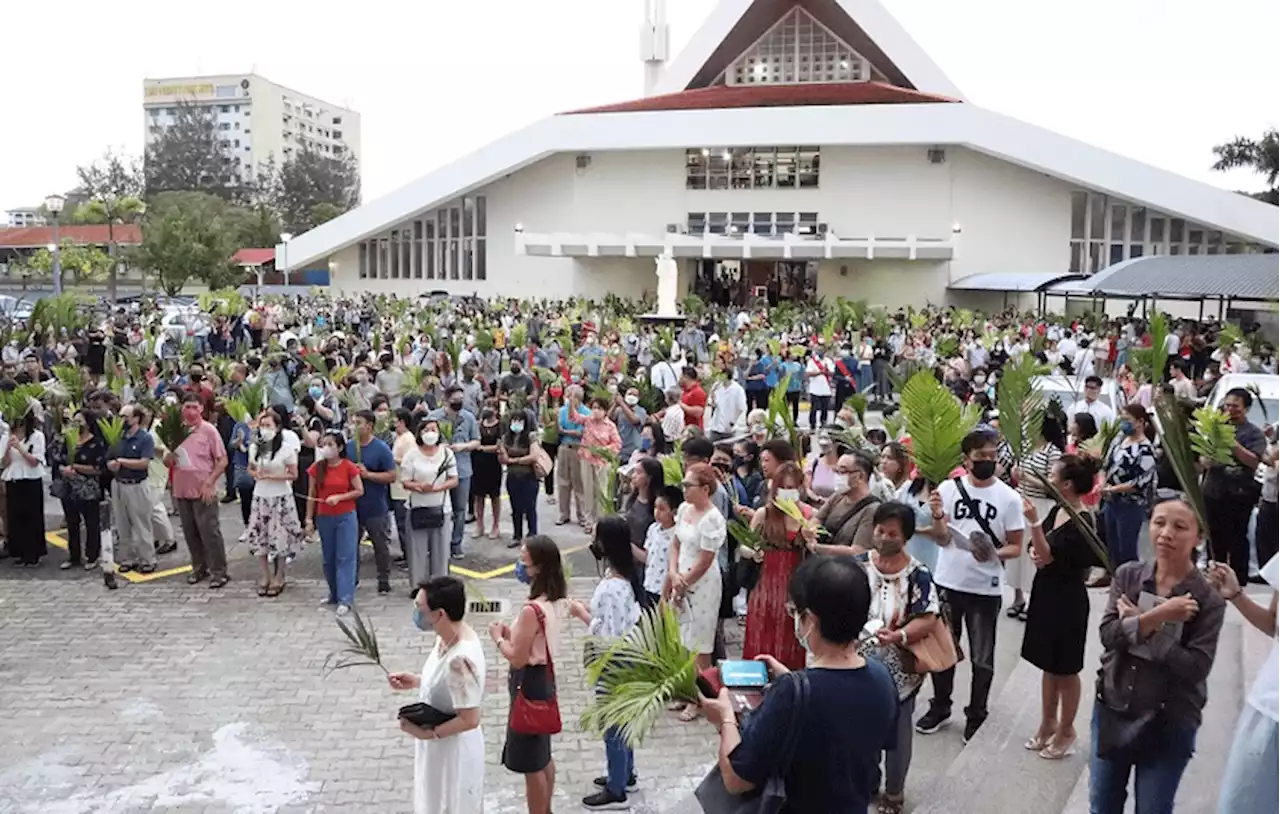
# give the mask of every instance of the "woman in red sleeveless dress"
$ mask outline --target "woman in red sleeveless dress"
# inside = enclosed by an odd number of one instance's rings
[[[813,511],[798,500],[804,480],[802,471],[793,463],[788,462],[779,466],[773,477],[765,505],[756,511],[751,526],[760,533],[764,541],[762,565],[758,582],[751,592],[748,603],[743,651],[743,659],[752,659],[761,654],[771,655],[792,671],[805,668],[805,652],[796,638],[792,621],[787,612],[788,587],[792,574],[802,561],[806,551],[799,524],[776,507],[773,501],[778,498],[795,500],[807,519]]]

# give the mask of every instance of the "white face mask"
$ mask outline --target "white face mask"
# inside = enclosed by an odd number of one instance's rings
[[[840,493],[847,492],[849,488],[849,475],[837,474],[834,477],[834,482],[833,489],[835,493]]]
[[[273,428],[263,428],[259,430],[259,435],[262,441],[269,442],[273,440],[276,436],[276,430]]]
[[[336,451],[333,447],[323,446],[317,449],[317,453],[319,458],[327,461],[336,458]]]
[[[779,500],[799,501],[800,497],[800,492],[798,489],[788,488],[777,489],[776,498]]]
[[[439,439],[439,433],[434,431],[426,431],[421,434],[421,440],[424,445],[428,446],[432,446],[436,445]]]
[[[625,397],[625,401],[628,406],[636,406],[639,401],[639,397],[636,395],[628,395]]]
[[[800,615],[798,611],[793,620],[793,632],[798,642],[807,653],[812,653],[808,642],[808,634],[802,634],[800,624]]]
[[[986,377],[982,375],[978,375],[974,377],[974,383],[978,385],[983,385],[986,381]]]

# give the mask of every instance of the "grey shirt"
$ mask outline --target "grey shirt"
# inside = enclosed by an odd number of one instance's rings
[[[479,440],[479,426],[475,414],[471,412],[465,407],[455,416],[450,416],[445,408],[435,410],[428,414],[428,418],[439,421],[448,421],[453,423],[453,435],[451,444],[460,444]],[[472,477],[473,472],[471,450],[456,452],[456,459],[459,479]]]

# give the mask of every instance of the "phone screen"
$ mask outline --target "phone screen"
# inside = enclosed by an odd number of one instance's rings
[[[725,686],[731,688],[762,688],[768,683],[768,676],[765,664],[759,661],[725,660],[719,664],[722,680]]]

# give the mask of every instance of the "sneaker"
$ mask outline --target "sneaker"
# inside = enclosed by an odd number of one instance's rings
[[[929,710],[917,722],[914,729],[921,734],[933,734],[946,725],[950,717],[950,711],[931,705]]]
[[[451,552],[451,559],[456,560],[461,560],[465,557],[461,550]]]
[[[638,783],[636,775],[632,774],[628,779],[626,786],[626,791],[633,792],[637,790]],[[602,776],[594,779],[593,784],[602,789],[607,788],[608,782],[608,777]]]
[[[249,535],[249,531],[247,528],[238,538],[238,542],[244,542],[248,539]]]
[[[70,560],[62,562],[59,566],[59,570],[70,570],[73,566],[73,564]]]
[[[583,807],[589,810],[629,810],[630,806],[625,793],[621,795],[615,795],[606,788],[598,792],[583,798]]]
[[[343,604],[339,604],[335,610],[335,615],[338,617],[345,617],[351,612],[351,608],[348,606]]]
[[[83,567],[85,571],[91,571],[97,569],[99,566],[99,560],[93,560],[91,561],[85,562]]]
[[[379,580],[377,588],[377,592],[380,594],[390,593],[392,589],[388,580]]]
[[[985,721],[985,716],[980,717],[973,717],[967,718],[963,736],[963,743],[968,744]]]

